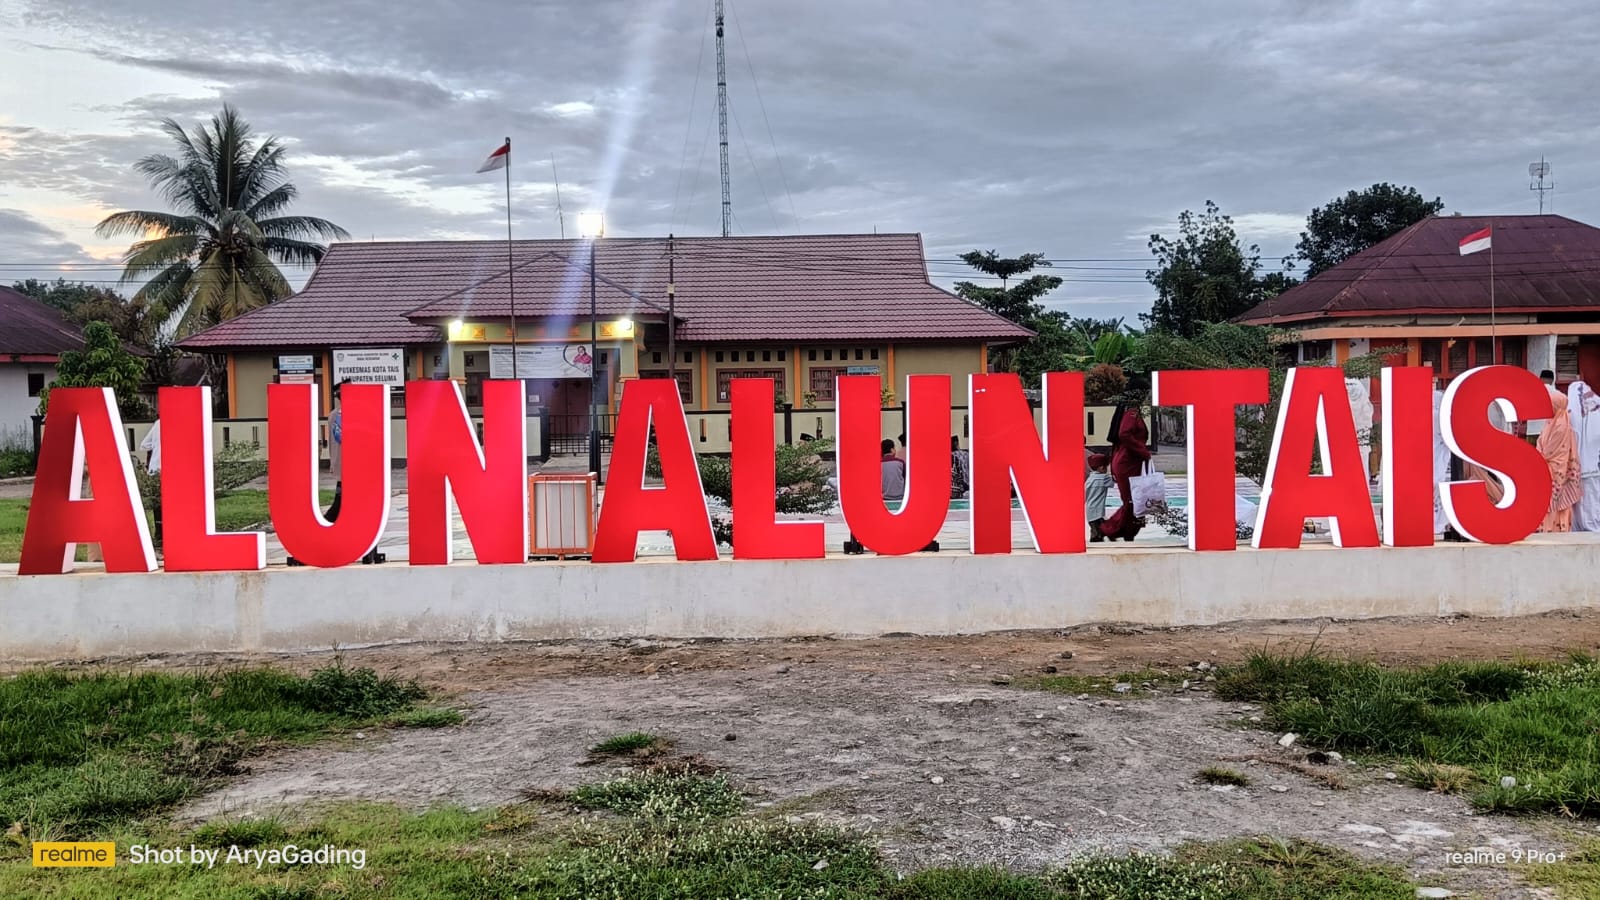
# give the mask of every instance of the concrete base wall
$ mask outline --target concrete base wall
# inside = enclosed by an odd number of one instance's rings
[[[1514,546],[1447,545],[1410,549],[1191,552],[1177,548],[1122,549],[1071,556],[942,554],[895,558],[839,557],[806,561],[643,562],[627,565],[540,563],[522,566],[362,567],[328,570],[274,568],[263,572],[203,574],[0,576],[0,659],[27,660],[191,651],[290,651],[403,641],[506,641],[643,636],[752,638],[809,635],[872,635],[898,631],[937,634],[1060,627],[1096,621],[1132,621],[1156,626],[1212,624],[1231,620],[1465,614],[1493,617],[1533,614],[1600,603],[1600,535],[1542,536]]]

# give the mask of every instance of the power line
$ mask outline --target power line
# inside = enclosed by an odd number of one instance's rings
[[[733,8],[734,23],[738,31],[741,47],[744,53],[754,89],[773,151],[781,181],[790,206],[792,219],[797,225],[799,220],[781,160],[781,155],[778,150],[755,72],[742,27],[737,17],[737,9]]]

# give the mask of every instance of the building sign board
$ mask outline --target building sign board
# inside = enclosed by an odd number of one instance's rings
[[[406,380],[404,352],[398,348],[376,349],[336,349],[332,352],[333,360],[333,380],[336,385],[347,381],[357,384],[380,384],[397,387],[403,386]]]
[[[879,367],[875,365],[863,365],[861,366],[851,366],[847,367],[847,375],[875,375],[879,374]]]
[[[313,372],[315,368],[314,356],[310,354],[302,354],[298,355],[280,355],[277,359],[277,368],[280,373],[306,373]]]
[[[1256,549],[1297,549],[1306,519],[1327,518],[1336,548],[1432,545],[1435,509],[1468,541],[1495,544],[1519,542],[1539,528],[1554,496],[1550,470],[1537,448],[1495,426],[1490,407],[1517,423],[1551,418],[1552,395],[1534,374],[1510,365],[1470,369],[1438,393],[1426,366],[1382,370],[1382,520],[1374,519],[1357,429],[1341,369],[1302,367],[1287,372],[1254,531]],[[414,381],[404,385],[406,463],[410,471],[410,565],[447,564],[451,559],[450,496],[454,497],[481,564],[522,563],[529,551],[525,383],[492,379],[483,383],[481,444],[453,381]],[[1013,485],[1035,550],[1044,555],[1085,553],[1083,374],[1046,373],[1041,430],[1016,374],[969,376],[972,553],[1010,553]],[[68,572],[78,543],[99,543],[109,572],[152,572],[156,561],[115,398],[107,388],[58,388],[52,391],[18,569],[23,576]],[[316,499],[319,394],[317,385],[269,384],[267,403],[271,522],[287,553],[312,567],[354,564],[379,543],[389,516],[391,399],[382,373],[343,391],[343,500],[337,522],[323,520]],[[876,375],[839,377],[835,415],[840,503],[847,526],[866,547],[884,555],[917,553],[937,535],[949,512],[951,377],[913,374],[906,380],[908,485],[900,511],[889,513],[880,495],[881,381]],[[718,557],[689,427],[675,382],[663,378],[624,381],[607,485],[594,537],[593,562],[631,562],[641,531],[670,531],[680,561]],[[1235,551],[1236,410],[1269,402],[1269,372],[1260,370],[1153,372],[1151,405],[1187,408],[1189,547],[1201,551]],[[215,533],[209,484],[210,387],[162,388],[164,567],[169,571],[253,570],[265,566],[263,532]],[[735,559],[805,559],[825,556],[823,523],[777,520],[772,499],[774,381],[749,377],[731,382]],[[1432,420],[1450,453],[1492,474],[1501,483],[1498,502],[1483,480],[1441,481],[1434,476],[1434,435],[1415,426]],[[661,470],[660,484],[645,485],[646,458],[653,452]],[[77,496],[85,473],[96,486],[92,499]]]
[[[592,367],[588,344],[541,344],[517,346],[515,371],[517,376],[524,379],[539,379],[590,378]],[[512,350],[511,346],[493,346],[489,348],[490,377],[496,379],[513,379]]]

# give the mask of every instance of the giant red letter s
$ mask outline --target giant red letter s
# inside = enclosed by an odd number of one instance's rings
[[[25,526],[19,569],[20,575],[61,574],[71,570],[77,543],[99,543],[108,572],[149,572],[155,568],[154,552],[113,392],[110,388],[63,388],[50,391],[35,480]],[[86,466],[94,496],[91,500],[81,497]]]
[[[338,520],[330,525],[321,512],[318,485],[317,390],[315,385],[271,384],[267,386],[269,428],[268,489],[269,511],[278,536],[288,554],[308,566],[337,567],[353,563],[376,547],[386,526],[390,505],[390,434],[388,386],[377,384],[346,384],[342,390],[342,500]]]
[[[212,448],[212,404],[210,386],[192,387],[162,387],[159,391],[161,459],[161,483],[164,566],[167,571],[187,572],[257,570],[265,567],[265,535],[261,532],[217,533],[215,523]]]
[[[1531,373],[1516,366],[1477,367],[1456,378],[1446,389],[1441,412],[1441,435],[1452,453],[1501,477],[1505,489],[1499,505],[1489,499],[1487,487],[1480,481],[1450,482],[1440,494],[1445,515],[1459,533],[1479,543],[1504,544],[1522,540],[1537,529],[1551,505],[1552,476],[1540,452],[1519,438],[1495,428],[1488,417],[1489,404],[1498,402],[1508,421],[1547,418],[1554,412],[1547,387]]]

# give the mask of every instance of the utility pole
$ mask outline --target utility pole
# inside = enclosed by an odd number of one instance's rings
[[[668,244],[669,272],[667,287],[668,313],[667,351],[669,359],[668,366],[668,376],[673,382],[676,390],[675,321],[675,269],[674,236],[669,233]]]
[[[721,187],[721,233],[724,238],[731,234],[731,203],[728,128],[728,110],[724,31],[724,0],[715,0],[715,23],[718,107],[720,173]]]

